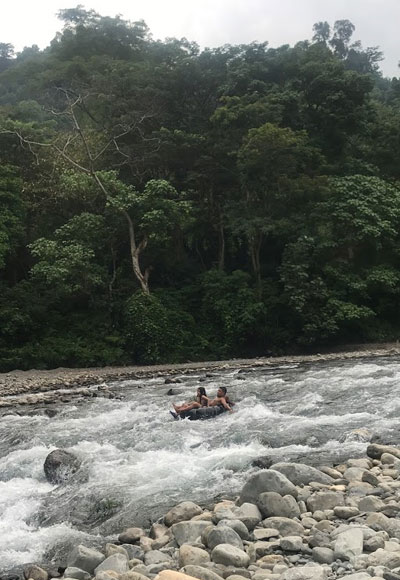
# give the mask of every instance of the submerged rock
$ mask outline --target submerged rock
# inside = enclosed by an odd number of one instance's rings
[[[63,483],[69,480],[72,475],[77,472],[81,464],[80,460],[72,453],[63,449],[57,449],[53,451],[46,457],[44,465],[44,471],[47,479],[50,483],[57,484]]]

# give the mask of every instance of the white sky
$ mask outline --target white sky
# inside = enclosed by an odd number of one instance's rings
[[[400,0],[112,0],[79,0],[87,9],[92,8],[101,14],[113,16],[120,14],[125,18],[132,21],[144,19],[152,32],[154,38],[184,37],[199,43],[201,47],[243,43],[267,40],[272,47],[292,43],[312,37],[312,26],[316,21],[327,20],[330,24],[339,19],[350,19],[356,27],[354,40],[360,39],[364,47],[379,45],[386,57],[382,65],[384,73],[389,76],[400,76],[397,64],[400,59],[400,49],[398,29],[400,22]],[[2,0],[0,11],[0,42],[11,42],[18,50],[36,43],[43,49],[62,26],[55,15],[59,9],[75,7],[79,1],[59,0]]]

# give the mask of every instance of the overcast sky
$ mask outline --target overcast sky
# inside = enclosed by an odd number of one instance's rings
[[[400,74],[397,64],[400,59],[399,27],[400,21],[400,0],[108,0],[80,0],[88,10],[92,8],[103,15],[120,15],[129,20],[145,20],[155,38],[176,37],[197,41],[201,47],[227,44],[248,43],[252,41],[268,41],[271,47],[294,43],[312,36],[312,24],[325,19],[331,24],[337,19],[350,19],[356,27],[355,40],[360,39],[364,47],[379,45],[386,57],[382,67],[385,74],[391,76]],[[3,0],[0,12],[0,42],[11,42],[18,50],[36,43],[43,49],[61,27],[55,15],[60,8],[74,8],[80,1],[59,0],[13,0],[9,2]]]

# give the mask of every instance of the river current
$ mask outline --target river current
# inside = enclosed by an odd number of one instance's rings
[[[55,415],[51,418],[43,407],[3,411],[0,420],[0,573],[28,563],[62,558],[74,544],[101,545],[106,537],[112,539],[126,527],[137,525],[147,526],[179,501],[192,500],[203,505],[222,497],[235,497],[250,474],[260,469],[252,464],[258,457],[267,456],[276,461],[300,461],[316,465],[337,463],[346,458],[363,455],[370,438],[387,443],[399,443],[400,358],[376,358],[248,369],[244,372],[232,371],[215,371],[202,382],[203,374],[181,375],[182,383],[172,386],[178,393],[173,397],[166,395],[171,385],[165,385],[163,377],[109,383],[108,387],[120,398],[73,399],[54,407]],[[174,421],[168,412],[172,403],[191,399],[200,384],[212,396],[220,385],[226,386],[232,399],[237,402],[234,415],[227,413],[207,421]],[[66,448],[79,456],[83,464],[73,481],[63,486],[50,485],[44,477],[43,464],[48,453],[58,447]]]

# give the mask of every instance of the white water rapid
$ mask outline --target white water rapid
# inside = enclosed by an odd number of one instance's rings
[[[235,496],[251,472],[259,469],[251,463],[261,456],[268,456],[277,461],[296,460],[314,464],[327,464],[363,454],[370,436],[379,436],[384,443],[399,442],[400,360],[396,358],[377,358],[365,360],[259,368],[241,373],[234,371],[214,371],[213,376],[200,383],[201,374],[181,375],[182,383],[171,387],[180,392],[176,397],[166,396],[170,385],[165,385],[163,378],[145,379],[108,384],[110,388],[123,399],[74,399],[51,407],[58,412],[51,418],[45,413],[49,406],[11,408],[0,415],[0,574],[29,562],[60,561],[74,544],[100,545],[106,536],[113,538],[127,526],[147,525],[180,501],[189,499],[204,505],[216,498]],[[238,402],[234,414],[226,414],[207,421],[174,421],[168,413],[171,403],[190,399],[201,384],[211,396],[221,384],[227,386],[232,399]],[[69,485],[53,486],[44,478],[43,463],[48,453],[58,447],[66,448],[79,456],[84,465]]]

